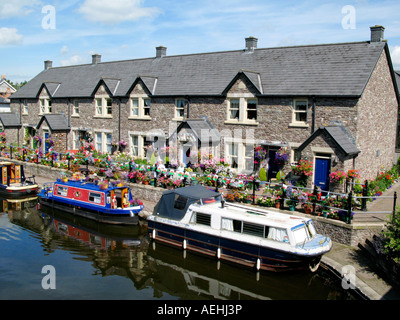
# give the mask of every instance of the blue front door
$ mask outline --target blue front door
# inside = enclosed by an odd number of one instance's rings
[[[315,177],[314,182],[315,186],[320,187],[320,189],[324,191],[328,191],[329,189],[329,176],[330,172],[331,160],[329,159],[320,158],[316,158],[315,165]]]
[[[49,133],[47,132],[44,133],[45,143],[45,153],[46,155],[50,147],[49,142],[48,144],[47,140],[49,137]]]

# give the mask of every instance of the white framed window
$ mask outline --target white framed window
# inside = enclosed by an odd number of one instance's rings
[[[138,97],[132,97],[130,100],[130,117],[133,118],[150,119],[151,100],[150,98]]]
[[[254,145],[252,144],[243,144],[244,152],[244,169],[247,171],[253,171],[254,165]]]
[[[254,143],[244,140],[245,139],[233,140],[230,139],[225,141],[225,156],[229,165],[238,172],[252,172],[254,169]]]
[[[238,159],[239,153],[239,143],[231,142],[230,143],[229,141],[227,150],[228,152],[227,157],[228,162],[233,169],[237,169],[239,166],[239,157]]]
[[[23,105],[23,114],[27,115],[29,113],[28,102],[27,100],[24,100]]]
[[[258,102],[256,98],[252,97],[232,97],[227,99],[227,117],[226,119],[227,123],[253,124],[257,124],[257,116]]]
[[[185,105],[186,100],[184,99],[176,99],[175,106],[175,118],[179,119],[183,119],[184,115],[184,111]]]
[[[40,110],[39,108],[39,114],[51,113],[52,111],[52,104],[50,99],[48,98],[40,98],[39,101]]]
[[[292,119],[292,124],[305,125],[306,125],[307,121],[307,117],[308,101],[307,99],[303,99],[299,98],[293,100]]]
[[[137,157],[139,156],[139,136],[137,135],[131,135],[130,138],[130,148],[132,156]]]
[[[257,119],[257,100],[253,99],[247,99],[246,102],[246,114],[247,120],[256,121]]]
[[[80,148],[81,146],[80,139],[80,137],[81,139],[80,134],[78,130],[73,130],[73,149],[76,150]]]
[[[95,135],[95,144],[97,151],[104,153],[108,152],[109,153],[113,152],[112,151],[112,133],[108,132],[96,132]]]
[[[112,117],[112,99],[108,97],[97,97],[94,99],[95,103],[95,116],[102,117]]]
[[[73,102],[72,111],[72,115],[75,116],[79,116],[79,101],[75,100]]]
[[[235,120],[239,121],[240,117],[240,100],[238,99],[230,99],[229,102],[229,112],[228,117],[229,115],[229,120]]]
[[[129,133],[130,135],[129,144],[129,148],[132,155],[132,156],[140,158],[145,158],[146,156],[146,151],[149,146],[153,145],[153,141],[147,140],[146,133],[139,132],[135,132],[133,133]]]

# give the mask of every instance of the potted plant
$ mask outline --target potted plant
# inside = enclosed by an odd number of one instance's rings
[[[294,211],[297,204],[297,201],[292,199],[290,199],[286,201],[286,203],[288,206],[290,211]]]

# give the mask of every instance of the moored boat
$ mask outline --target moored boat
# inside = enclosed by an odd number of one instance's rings
[[[39,201],[40,205],[50,207],[62,211],[97,221],[102,223],[128,225],[135,225],[139,223],[138,213],[143,209],[143,205],[139,200],[134,200],[129,187],[118,184],[89,182],[78,180],[59,179],[55,182],[49,183],[45,183],[39,195]]]
[[[220,194],[201,186],[198,185],[165,191],[155,208],[153,214],[147,217],[149,234],[154,241],[158,241],[192,251],[261,270],[282,271],[302,269],[308,269],[315,271],[318,267],[322,255],[330,250],[332,246],[331,238],[316,233],[312,219],[305,218],[272,211],[228,204],[223,201]]]
[[[18,164],[8,161],[0,161],[0,195],[5,196],[9,198],[15,198],[27,196],[35,196],[39,189],[38,183],[37,185],[34,177],[26,177],[24,171],[23,165]]]

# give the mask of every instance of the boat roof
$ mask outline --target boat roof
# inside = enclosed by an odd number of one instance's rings
[[[95,191],[99,191],[103,192],[116,189],[129,188],[128,186],[120,186],[114,185],[110,183],[109,184],[107,189],[100,189],[100,185],[92,182],[85,181],[81,181],[69,180],[65,182],[60,179],[58,179],[55,183],[62,185],[73,187],[77,187]]]
[[[163,195],[174,194],[183,196],[191,199],[195,199],[197,200],[207,198],[211,198],[216,197],[221,195],[220,193],[216,192],[205,187],[200,185],[192,185],[194,186],[190,186],[174,189],[168,190],[163,192]]]
[[[300,217],[274,211],[270,210],[261,209],[255,208],[249,206],[235,205],[225,204],[224,208],[221,207],[220,203],[213,203],[207,205],[199,206],[197,210],[201,212],[220,215],[222,217],[249,222],[250,223],[266,225],[272,227],[288,228],[292,228],[304,223],[306,221],[311,220],[308,218]]]
[[[215,198],[221,196],[221,194],[205,187],[200,185],[194,185],[165,191],[160,199],[154,209],[154,214],[162,217],[169,218],[175,220],[179,220],[183,218],[189,206],[194,203],[201,199]]]
[[[15,163],[7,161],[0,161],[0,166],[9,165],[15,164]]]

